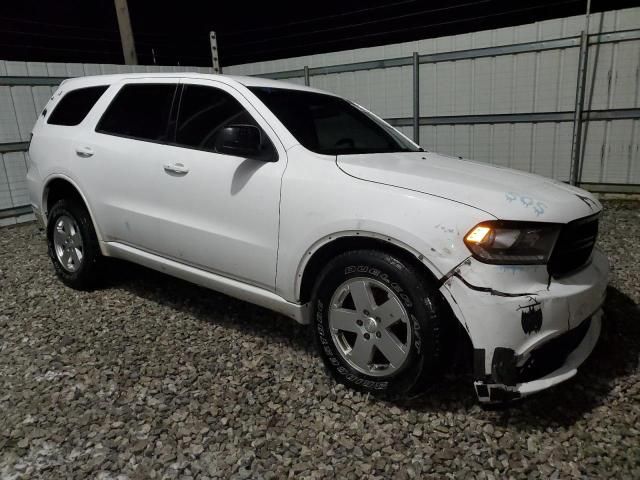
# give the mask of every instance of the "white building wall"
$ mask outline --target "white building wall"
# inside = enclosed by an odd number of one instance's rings
[[[443,116],[573,111],[578,65],[578,47],[555,50],[425,64],[420,65],[420,116]],[[548,122],[543,123],[423,125],[420,130],[421,145],[428,149],[534,172],[565,181],[569,178],[572,130],[572,122]],[[410,56],[414,52],[429,54],[578,36],[585,23],[582,15],[499,29],[396,44],[224,67],[224,73],[252,75],[357,62]],[[640,119],[587,122],[582,181],[591,183],[640,184]],[[590,47],[585,106],[586,110],[640,108],[640,40],[634,40]],[[350,98],[386,118],[412,117],[412,66],[312,76],[311,85]],[[0,86],[0,143],[27,142],[36,118],[56,88],[48,86]],[[211,68],[199,67],[143,66],[0,61],[0,76],[41,76],[62,77],[129,72],[188,71],[211,72]],[[0,153],[0,210],[28,204],[25,177],[28,154],[20,152]],[[640,11],[639,7],[591,15],[590,33],[640,29]],[[401,127],[405,134],[412,136],[412,127]],[[298,77],[287,81],[304,84],[304,78]]]
[[[420,65],[420,116],[435,116],[500,114],[574,111],[579,53],[578,47],[554,50],[425,64]],[[572,122],[447,125],[421,126],[420,137],[422,146],[429,149],[533,172],[565,181],[569,179],[572,133]],[[396,44],[224,67],[224,73],[252,75],[348,63],[410,56],[414,52],[427,54],[557,39],[579,35],[584,26],[584,16],[575,16],[498,29]],[[640,40],[590,46],[585,106],[586,110],[640,108]],[[589,121],[586,131],[584,163],[582,182],[640,184],[640,120]],[[412,117],[412,66],[311,76],[311,85],[350,98],[386,118]],[[590,21],[590,33],[640,29],[640,7],[594,14]],[[412,136],[412,128],[403,127],[404,134]]]

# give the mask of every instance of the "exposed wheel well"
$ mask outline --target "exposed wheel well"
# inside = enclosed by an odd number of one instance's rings
[[[428,279],[436,283],[437,279],[427,266],[416,258],[415,255],[401,247],[390,242],[370,237],[350,236],[338,238],[323,246],[313,254],[305,267],[302,277],[300,292],[300,303],[306,303],[310,300],[313,287],[316,279],[321,270],[329,260],[340,254],[351,250],[368,249],[373,249],[393,254],[409,263],[413,266]]]
[[[300,290],[300,302],[304,304],[310,301],[312,291],[316,278],[326,263],[339,254],[352,250],[367,249],[373,249],[393,254],[402,260],[410,264],[437,288],[438,280],[431,270],[412,253],[400,246],[384,240],[368,237],[350,236],[336,239],[322,247],[312,255],[304,270]],[[470,370],[471,355],[473,348],[468,333],[456,317],[447,301],[441,296],[444,308],[452,321],[446,323],[447,329],[445,336],[447,359],[452,365],[455,370],[461,368],[465,371]]]
[[[46,186],[44,197],[44,212],[48,217],[48,212],[55,203],[62,199],[67,199],[77,201],[81,205],[86,206],[82,197],[76,188],[68,181],[60,178],[55,178]]]

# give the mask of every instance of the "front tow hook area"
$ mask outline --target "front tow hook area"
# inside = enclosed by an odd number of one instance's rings
[[[474,350],[474,385],[479,402],[487,404],[505,403],[551,387],[567,380],[577,374],[577,369],[592,352],[599,338],[601,329],[602,310],[598,310],[575,328],[550,340],[524,356],[517,356],[513,350],[501,347],[494,350],[491,375],[484,375],[485,350],[479,349]]]

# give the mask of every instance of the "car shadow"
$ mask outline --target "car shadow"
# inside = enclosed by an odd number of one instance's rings
[[[230,194],[234,196],[242,191],[245,186],[257,171],[268,163],[263,161],[251,159],[246,159],[240,163],[234,172],[232,179],[230,190]]]
[[[591,411],[608,401],[618,379],[631,375],[637,369],[640,352],[640,307],[629,297],[614,287],[609,286],[601,337],[594,351],[573,379],[548,390],[504,406],[483,408],[477,403],[470,371],[465,362],[460,362],[432,388],[415,398],[393,402],[401,409],[423,412],[439,412],[446,411],[471,414],[484,417],[497,425],[508,424],[525,430],[572,425]],[[105,287],[126,290],[140,297],[172,309],[177,312],[188,313],[207,323],[234,329],[286,345],[299,351],[312,352],[315,348],[311,329],[277,313],[144,267],[123,261],[110,260],[105,277]]]
[[[272,341],[282,343],[299,351],[313,351],[313,339],[308,328],[287,317],[258,306],[139,265],[114,259],[108,260],[102,285],[106,288],[123,289],[139,297],[171,309],[177,313],[188,313],[209,324],[235,329],[249,334],[268,338]]]

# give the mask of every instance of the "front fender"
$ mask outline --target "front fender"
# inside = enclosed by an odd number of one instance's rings
[[[337,168],[335,157],[313,154],[301,148],[294,148],[288,154],[291,159],[283,177],[280,210],[280,228],[277,265],[276,292],[292,303],[299,301],[300,287],[304,267],[314,252],[339,236],[360,236],[380,239],[397,245],[419,258],[439,279],[471,255],[463,241],[463,236],[479,222],[493,219],[489,214],[475,208],[445,199],[397,187],[375,183],[349,176]]]
[[[420,235],[393,225],[371,220],[360,219],[324,227],[309,225],[310,231],[305,231],[302,238],[306,238],[306,242],[301,239],[285,248],[281,243],[277,283],[278,292],[290,301],[299,302],[301,297],[301,288],[305,270],[310,261],[319,250],[335,241],[347,237],[354,239],[375,239],[393,245],[411,254],[420,262],[438,279],[469,257],[469,253],[462,241],[462,237],[466,232],[466,224],[464,230],[459,227],[451,219],[446,225],[440,221],[429,227],[434,233]],[[284,262],[291,258],[291,265],[287,268]],[[286,288],[291,285],[289,292]],[[315,228],[321,231],[316,232]]]

